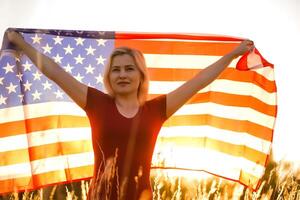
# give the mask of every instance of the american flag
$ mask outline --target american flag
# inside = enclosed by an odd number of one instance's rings
[[[276,88],[272,66],[262,66],[246,71],[240,71],[235,68],[238,60],[234,60],[216,81],[199,92],[164,124],[157,141],[151,168],[194,170],[205,171],[238,182],[256,189],[263,174],[270,153],[276,112]],[[53,82],[40,73],[25,55],[19,55],[3,46],[0,59],[0,193],[38,188],[46,185],[91,177],[93,170],[93,156],[89,123],[85,113]],[[104,90],[102,79],[103,68],[113,48],[120,46],[136,47],[144,53],[151,78],[149,98],[172,91],[185,81],[235,47],[241,39],[232,37],[209,35],[130,33],[90,31],[15,29],[24,35],[25,40],[41,52],[52,58],[62,67],[79,81],[100,90]]]

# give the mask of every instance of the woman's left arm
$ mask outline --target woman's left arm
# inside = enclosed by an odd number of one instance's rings
[[[173,114],[182,106],[194,95],[200,90],[205,87],[217,78],[221,73],[231,62],[235,58],[245,53],[245,52],[253,50],[255,44],[250,40],[245,40],[240,43],[241,44],[229,53],[225,55],[217,61],[206,68],[197,74],[191,79],[186,82],[178,88],[171,92],[167,94],[166,101],[167,99],[166,112],[168,118]]]

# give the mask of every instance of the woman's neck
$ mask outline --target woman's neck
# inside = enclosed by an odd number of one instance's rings
[[[139,109],[140,105],[138,100],[136,96],[116,96],[115,98],[115,102],[118,110],[122,115],[128,118],[134,117],[137,113]]]

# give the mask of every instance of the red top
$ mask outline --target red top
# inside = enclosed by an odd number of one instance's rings
[[[133,118],[127,118],[120,114],[113,98],[106,94],[93,88],[88,87],[87,102],[85,109],[91,124],[92,132],[92,139],[95,159],[94,172],[94,177],[97,176],[98,170],[102,170],[104,158],[103,160],[103,154],[106,160],[111,157],[114,157],[116,149],[118,149],[117,164],[117,181],[114,179],[111,192],[111,199],[117,199],[117,190],[123,194],[127,194],[125,199],[136,200],[144,189],[151,189],[149,180],[150,174],[150,169],[153,151],[155,146],[156,139],[163,123],[167,119],[166,114],[166,96],[163,95],[146,102],[143,106],[140,107],[138,112]],[[124,177],[128,177],[127,190],[121,190],[121,185]],[[136,183],[134,178],[136,176],[140,177]]]

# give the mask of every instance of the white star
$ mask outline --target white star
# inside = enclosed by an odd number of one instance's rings
[[[10,65],[8,62],[7,65],[4,67],[2,68],[5,69],[5,74],[7,74],[9,72],[13,72],[13,68],[16,67],[14,65]]]
[[[96,58],[98,66],[100,64],[103,64],[104,66],[104,61],[107,60],[100,55],[98,58]]]
[[[101,74],[99,73],[100,74],[96,77],[95,77],[97,81],[96,80],[96,84],[101,83],[103,83],[103,78]]]
[[[21,104],[24,100],[24,95],[21,94],[17,96],[20,98],[20,102]]]
[[[87,52],[86,56],[87,55],[90,55],[88,54],[94,55],[94,51],[97,49],[92,48],[90,44],[89,48],[85,48],[85,49]]]
[[[26,90],[30,91],[31,89],[32,82],[31,84],[30,82],[29,84],[28,79],[24,85],[23,83],[24,88],[24,91],[28,91]]]
[[[7,97],[3,97],[1,93],[0,98],[0,105],[5,104],[6,106],[6,101]]]
[[[51,90],[51,88],[52,84],[48,82],[48,80],[46,80],[46,82],[41,84],[44,86],[44,90],[48,89]]]
[[[31,71],[31,68],[32,64],[30,64],[26,59],[26,63],[21,65],[24,67],[24,72],[28,70],[29,71]]]
[[[79,45],[83,45],[83,42],[86,40],[81,38],[77,38],[75,39],[77,47]]]
[[[33,40],[33,44],[37,43],[40,44],[40,40],[43,38],[39,37],[36,33],[35,36],[30,38]]]
[[[75,67],[71,66],[70,65],[68,62],[67,66],[62,67],[64,68],[66,72],[72,73],[72,69]]]
[[[82,82],[82,80],[84,77],[79,74],[81,73],[79,73],[73,78],[75,78],[79,81]]]
[[[58,53],[54,58],[53,56],[53,58],[56,63],[60,63],[61,65],[61,61],[63,57],[60,57]]]
[[[89,64],[88,67],[85,67],[86,71],[86,74],[90,73],[92,74],[95,72],[92,72],[96,69],[90,65],[92,64]]]
[[[105,42],[108,40],[100,39],[95,40],[98,42],[98,46],[102,46],[100,45],[105,46]]]
[[[63,98],[63,94],[60,90],[56,90],[58,91],[54,92],[56,96],[57,99],[61,98],[62,100]]]
[[[36,100],[40,100],[40,97],[41,93],[36,90],[34,91],[36,92],[32,93],[33,98],[34,102]]]
[[[76,60],[76,64],[80,63],[83,64],[83,60],[86,58],[82,57],[81,56],[80,54],[76,57],[73,58]]]
[[[39,78],[43,75],[37,71],[32,75],[34,76],[34,80],[41,80],[41,78]]]
[[[23,74],[19,72],[18,73],[17,75],[16,75],[19,80],[22,81]]]
[[[19,55],[15,55],[15,60],[16,62],[20,62],[20,58],[17,56],[21,56]]]
[[[4,77],[0,77],[0,85],[4,85],[3,84]]]
[[[47,42],[46,46],[42,47],[44,51],[43,53],[46,54],[47,53],[51,54],[51,51],[53,47],[50,47]]]
[[[8,87],[5,88],[8,90],[8,94],[13,93],[11,92],[16,93],[16,89],[17,85],[13,85],[11,81],[10,84]]]
[[[65,56],[67,54],[71,54],[72,56],[72,51],[75,49],[70,47],[72,46],[68,45],[68,46],[64,48],[65,52]]]
[[[63,39],[64,38],[59,37],[61,36],[57,36],[54,38],[53,39],[55,42],[55,44],[59,44],[62,45],[62,43],[61,43]]]

